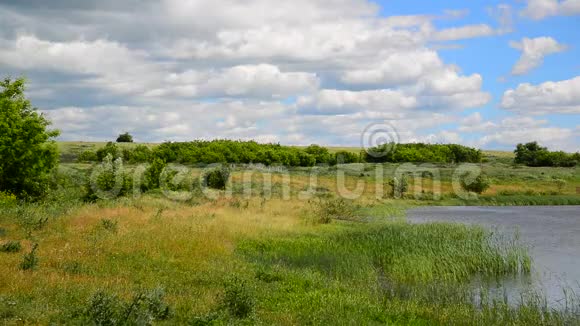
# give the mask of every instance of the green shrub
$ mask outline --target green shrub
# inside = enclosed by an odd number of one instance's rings
[[[123,157],[126,162],[135,163],[143,163],[152,161],[153,153],[151,149],[147,146],[143,145],[139,145],[132,149],[129,148],[123,149]]]
[[[577,165],[580,161],[580,153],[569,154],[561,151],[551,152],[545,147],[540,146],[537,142],[530,142],[525,144],[518,144],[514,150],[515,156],[514,162],[518,164],[524,164],[528,166],[538,167],[543,166],[549,166],[572,167]]]
[[[0,207],[7,207],[16,206],[18,202],[17,197],[7,192],[0,191]]]
[[[25,79],[10,80],[8,78],[0,82],[0,192],[7,191],[21,198],[32,199],[38,199],[46,194],[51,172],[58,166],[58,150],[53,139],[60,134],[57,130],[47,130],[51,123],[43,114],[38,113],[24,94]]]
[[[486,190],[491,186],[491,182],[489,178],[482,174],[479,174],[473,181],[468,183],[466,180],[468,178],[461,178],[461,185],[463,189],[467,191],[472,192],[479,194],[483,193]]]
[[[24,255],[23,260],[20,265],[21,270],[31,270],[35,269],[38,264],[39,261],[36,255],[36,251],[38,247],[38,244],[34,244],[33,247],[30,252]]]
[[[331,196],[323,195],[313,200],[310,201],[311,207],[317,223],[324,224],[331,223],[333,219],[352,220],[356,218],[356,212],[358,208],[352,201],[342,198],[336,198]]]
[[[94,151],[88,150],[80,153],[77,159],[78,162],[96,162],[99,160],[98,157],[97,153]]]
[[[335,154],[335,160],[337,164],[343,164],[356,163],[360,162],[359,154],[355,153],[346,151],[340,151]]]
[[[377,162],[375,163],[388,162],[398,163],[407,162],[426,162],[449,163],[461,163],[463,162],[478,163],[482,160],[482,154],[480,150],[456,144],[426,144],[422,143],[396,144],[389,143],[368,150],[365,159],[366,162]],[[383,153],[386,155],[378,156],[373,154],[376,153]]]
[[[206,172],[203,176],[203,182],[204,186],[214,189],[225,190],[230,176],[231,170],[227,167],[222,167]]]
[[[21,249],[21,243],[18,241],[9,241],[0,245],[0,252],[11,253],[19,252]]]
[[[121,157],[122,155],[121,151],[118,146],[114,143],[113,142],[109,142],[102,148],[98,149],[96,153],[97,157],[97,161],[101,162],[105,160],[106,157],[110,155],[111,156],[113,160],[115,160]]]
[[[399,178],[395,177],[391,180],[389,182],[390,187],[391,185],[392,193],[394,198],[401,198],[408,190],[408,183],[407,178],[404,174]]]
[[[167,165],[166,165],[165,161],[159,158],[155,158],[149,166],[145,172],[144,177],[144,183],[143,183],[145,190],[149,190],[156,189],[160,187],[160,181],[161,175]]]
[[[169,306],[164,301],[165,294],[162,288],[157,288],[150,291],[144,292],[140,292],[134,295],[132,299],[125,307],[123,315],[125,319],[124,323],[128,324],[145,325],[150,324],[154,321],[159,321],[169,319],[171,311]]]
[[[226,282],[224,294],[221,301],[223,307],[233,316],[241,319],[246,318],[252,314],[255,305],[255,301],[246,281],[236,278],[232,278]]]
[[[124,169],[122,158],[117,158],[114,162],[112,154],[109,153],[102,162],[102,164],[94,168],[85,186],[87,192],[83,199],[86,201],[92,202],[98,199],[112,199],[121,196],[127,196],[133,189],[133,180],[132,175],[128,174]]]
[[[164,303],[164,291],[159,288],[149,291],[136,293],[129,302],[125,302],[119,299],[116,295],[112,295],[102,291],[95,293],[90,299],[86,306],[80,313],[79,319],[85,324],[102,325],[150,325],[154,322],[169,319],[171,310],[169,306]]]
[[[120,301],[117,297],[102,291],[99,291],[92,296],[83,312],[84,319],[94,325],[103,325],[101,326],[118,325],[120,322]]]
[[[318,163],[329,163],[333,160],[334,156],[328,153],[328,150],[319,146],[312,147],[309,149],[304,149],[288,146],[282,146],[279,144],[259,144],[253,141],[214,140],[209,141],[198,140],[190,142],[167,142],[155,147],[152,152],[152,156],[162,159],[169,164],[174,162],[190,164],[203,163],[207,164],[218,163],[231,163],[236,164],[240,163],[249,164],[251,163],[269,165],[304,166],[312,166]]]

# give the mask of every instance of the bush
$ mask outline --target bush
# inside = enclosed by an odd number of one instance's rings
[[[133,137],[127,132],[124,133],[119,135],[116,141],[116,142],[121,143],[132,143],[133,141]]]
[[[342,198],[336,198],[326,195],[321,195],[317,199],[310,201],[313,211],[317,223],[324,224],[331,223],[333,219],[351,220],[355,218],[357,208],[352,201]]]
[[[519,164],[523,164],[534,167],[547,166],[572,167],[577,165],[580,161],[580,153],[570,154],[561,151],[551,152],[545,147],[540,146],[536,141],[524,144],[518,144],[514,151],[515,155],[514,163]]]
[[[227,167],[220,167],[222,168],[215,169],[208,172],[203,175],[203,182],[204,186],[215,189],[221,190],[225,190],[228,182],[231,170]]]
[[[152,153],[153,153],[149,147],[144,145],[139,145],[132,149],[123,149],[123,157],[126,162],[135,163],[143,163],[148,162],[152,160]]]
[[[7,191],[21,198],[36,199],[45,195],[50,174],[56,167],[58,163],[58,153],[56,145],[53,139],[60,133],[56,130],[47,130],[51,123],[43,114],[39,114],[24,95],[24,88],[25,82],[22,78],[12,81],[8,78],[0,83],[0,191]]]
[[[462,188],[466,191],[473,192],[479,194],[483,193],[486,190],[491,186],[491,181],[485,175],[481,174],[480,173],[473,181],[468,183],[466,180],[468,178],[461,178],[461,184]]]
[[[89,150],[88,150],[80,153],[77,159],[78,162],[95,162],[99,160],[96,152]]]
[[[123,166],[122,158],[117,158],[114,162],[112,154],[108,154],[105,158],[100,166],[95,167],[85,186],[86,188],[86,194],[84,198],[85,201],[93,202],[99,199],[111,199],[129,194],[133,189],[133,181],[132,176],[126,173]]]
[[[92,296],[83,314],[85,319],[95,325],[118,325],[119,323],[120,312],[119,305],[119,299],[115,296],[110,295],[102,291],[100,291]]]
[[[124,302],[114,295],[109,294],[103,291],[99,291],[91,297],[84,310],[80,312],[80,318],[84,324],[105,325],[150,325],[154,322],[168,319],[170,316],[170,307],[164,303],[164,291],[158,288],[151,291],[145,292],[139,292],[133,296],[132,300],[128,302]]]
[[[96,153],[98,162],[102,162],[107,156],[111,156],[113,160],[120,158],[122,154],[119,148],[115,143],[109,142],[102,148],[98,149]]]
[[[19,252],[21,249],[21,243],[18,241],[9,241],[0,245],[0,252],[11,253]]]
[[[259,144],[253,141],[211,140],[213,141],[203,141],[199,140],[190,142],[166,142],[154,148],[152,152],[152,156],[162,159],[169,164],[174,162],[190,164],[203,163],[207,164],[216,163],[250,164],[251,163],[269,165],[304,166],[312,166],[318,163],[316,159],[325,161],[322,163],[330,163],[334,158],[326,149],[316,145],[308,150],[315,155],[309,153],[304,149],[276,144]]]
[[[345,151],[340,151],[335,154],[335,160],[337,164],[342,164],[357,163],[360,161],[359,157],[360,156],[356,153]]]
[[[389,185],[391,186],[392,192],[394,198],[401,198],[408,190],[408,184],[407,179],[405,175],[403,175],[399,178],[396,178],[396,177],[389,181]]]
[[[7,192],[4,192],[0,191],[0,207],[8,207],[17,205],[18,201],[16,196]]]
[[[33,247],[30,252],[24,255],[23,260],[20,265],[21,270],[31,270],[35,269],[38,264],[38,259],[36,255],[36,251],[38,247],[38,244],[34,244]]]
[[[333,163],[334,159],[334,158],[329,152],[327,148],[322,147],[318,145],[313,144],[304,149],[305,152],[313,156],[316,162],[316,164],[329,164]]]
[[[160,181],[161,175],[167,165],[166,165],[165,161],[159,158],[155,158],[151,164],[146,170],[144,176],[144,183],[143,183],[145,190],[151,190],[156,189],[160,187]]]
[[[222,306],[233,316],[241,319],[246,318],[251,315],[254,309],[255,302],[246,282],[237,278],[233,278],[225,283],[225,291],[222,300]]]
[[[385,162],[399,163],[404,162],[425,162],[448,163],[461,163],[465,162],[478,163],[482,160],[482,154],[480,150],[456,144],[435,144],[411,143],[409,144],[385,144],[371,149],[366,153],[365,161],[378,163]],[[373,153],[385,153],[385,155],[377,157],[370,155]]]

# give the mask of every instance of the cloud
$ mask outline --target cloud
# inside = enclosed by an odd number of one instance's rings
[[[545,56],[564,51],[566,46],[557,42],[557,41],[550,37],[538,37],[533,39],[527,38],[523,38],[520,42],[510,41],[510,46],[515,49],[519,50],[523,53],[512,69],[511,74],[514,75],[522,75],[541,65]]]
[[[580,0],[566,0],[562,1],[558,0],[527,0],[527,4],[525,8],[519,13],[524,16],[532,19],[537,20],[543,19],[550,16],[565,15],[576,15],[580,14]]]
[[[283,98],[314,90],[318,87],[318,79],[314,73],[294,72],[283,72],[276,66],[268,64],[242,65],[216,70],[188,70],[181,72],[171,72],[177,68],[177,63],[157,63],[146,52],[130,49],[118,43],[105,40],[88,41],[54,42],[40,40],[34,36],[24,35],[11,42],[4,42],[5,47],[0,50],[0,64],[24,70],[45,70],[82,75],[81,80],[82,85],[105,89],[114,93],[140,95],[151,97],[174,96],[190,98],[211,97],[237,97],[241,96],[271,98]]]
[[[479,37],[486,36],[494,35],[495,31],[490,26],[483,24],[477,25],[470,25],[459,27],[450,28],[439,31],[434,34],[433,39],[437,41],[449,41]]]
[[[563,150],[574,152],[579,150],[578,141],[580,133],[569,128],[558,127],[549,125],[549,121],[544,119],[537,119],[520,115],[517,115],[504,118],[496,122],[486,121],[482,118],[480,113],[476,112],[462,120],[458,130],[467,134],[472,132],[478,134],[477,138],[471,142],[473,146],[488,148],[515,148],[516,144],[533,141],[537,141],[553,150]]]
[[[301,97],[296,104],[301,108],[301,112],[313,114],[342,114],[355,113],[363,111],[375,111],[395,114],[404,110],[408,110],[416,108],[418,104],[416,98],[409,96],[405,96],[402,92],[390,90],[350,91],[338,90],[330,90],[326,89],[320,91],[313,96]]]
[[[312,92],[318,88],[319,81],[316,74],[301,72],[283,72],[276,66],[268,64],[259,64],[257,65],[241,65],[228,68],[217,71],[215,70],[207,72],[190,70],[179,73],[172,73],[166,76],[161,88],[152,89],[145,94],[147,96],[160,97],[173,95],[177,96],[202,98],[207,97],[252,97],[277,99]]]
[[[479,111],[472,114],[462,119],[459,126],[458,130],[464,132],[479,132],[493,130],[498,125],[490,121],[484,121]]]
[[[51,116],[56,127],[62,129],[62,140],[107,140],[124,131],[131,131],[139,141],[190,140],[196,138],[254,139],[292,144],[359,145],[360,134],[369,123],[387,120],[399,130],[402,141],[467,142],[460,130],[469,127],[469,120],[455,130],[439,130],[459,120],[465,109],[478,108],[490,102],[491,96],[482,89],[485,76],[473,71],[466,73],[443,58],[436,49],[454,47],[451,41],[502,34],[511,26],[511,8],[498,6],[494,11],[499,27],[477,22],[465,26],[455,21],[469,13],[464,10],[401,16],[382,17],[378,4],[364,0],[299,0],[286,3],[274,3],[268,0],[183,1],[173,0],[86,1],[54,0],[49,11],[42,0],[27,0],[0,4],[0,34],[0,70],[29,76],[34,103]],[[437,28],[439,20],[445,20],[446,29]],[[471,130],[477,127],[478,121],[471,121]],[[482,121],[483,126],[492,127],[494,123]]]
[[[350,84],[360,84],[375,85],[380,84],[384,86],[388,86],[406,84],[416,82],[427,73],[441,69],[444,65],[435,51],[423,48],[408,52],[406,51],[395,52],[387,55],[385,59],[378,63],[373,63],[363,69],[357,68],[346,71],[342,73],[341,81]]]
[[[508,110],[525,114],[580,114],[580,76],[571,79],[556,82],[550,81],[538,85],[534,85],[527,83],[521,84],[515,89],[510,89],[504,92],[501,103],[501,107]]]

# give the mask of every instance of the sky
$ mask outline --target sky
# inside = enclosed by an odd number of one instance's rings
[[[0,77],[25,77],[28,82],[27,93],[33,104],[53,121],[53,127],[61,130],[60,140],[87,141],[114,140],[121,132],[130,132],[138,142],[186,141],[196,139],[228,138],[295,145],[359,146],[371,142],[396,141],[405,142],[456,143],[485,149],[512,150],[518,142],[537,141],[553,150],[580,151],[580,0],[450,1],[384,0],[303,0],[285,1],[251,0],[84,0],[0,0]]]

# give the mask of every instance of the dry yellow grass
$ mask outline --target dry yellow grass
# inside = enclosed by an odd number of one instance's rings
[[[233,207],[233,199],[220,199],[197,206],[174,202],[161,198],[146,196],[136,201],[126,200],[113,205],[87,205],[48,224],[46,228],[34,234],[33,238],[23,242],[23,252],[28,251],[33,242],[39,241],[38,256],[40,260],[37,270],[31,272],[18,269],[23,254],[4,255],[0,265],[0,293],[5,296],[33,295],[37,298],[44,298],[46,304],[58,310],[57,302],[64,300],[71,300],[78,296],[85,296],[99,289],[108,289],[127,297],[139,286],[151,288],[161,284],[171,288],[171,293],[181,293],[167,299],[176,307],[193,305],[195,310],[205,311],[214,305],[216,295],[221,289],[222,276],[245,265],[232,255],[239,239],[249,239],[266,234],[301,232],[311,227],[300,218],[300,212],[306,203],[295,201],[270,200],[263,205],[259,199],[249,200],[247,209]],[[118,231],[113,233],[102,226],[103,219],[117,221]],[[12,238],[25,238],[21,230],[19,234],[10,231]],[[79,272],[67,271],[74,266],[78,266]],[[17,230],[13,220],[9,230]],[[200,298],[195,302],[190,302],[191,297]]]

